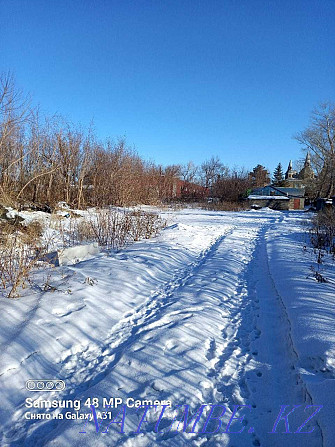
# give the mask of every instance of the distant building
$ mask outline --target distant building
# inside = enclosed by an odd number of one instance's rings
[[[303,168],[301,169],[299,173],[293,169],[292,164],[292,160],[290,160],[287,170],[285,174],[285,183],[287,187],[296,188],[304,188],[310,181],[315,179],[315,175],[313,170],[311,166],[310,153],[309,155],[309,151],[306,156]]]
[[[178,178],[174,178],[173,182],[172,191],[172,198],[174,199],[188,201],[200,201],[207,200],[209,193],[209,189],[201,185],[195,183],[182,180]]]
[[[273,209],[282,210],[299,210],[304,209],[304,188],[284,187],[277,187],[270,185],[261,188],[257,188],[253,190],[251,194],[247,197],[251,207],[256,208],[268,207]]]
[[[261,188],[254,189],[248,197],[249,202],[251,206],[256,208],[267,207],[280,210],[304,209],[306,193],[306,189],[316,177],[311,166],[310,154],[307,152],[303,168],[298,172],[292,168],[292,159],[289,163],[288,168],[285,174],[285,187],[279,187],[272,185],[267,185]]]

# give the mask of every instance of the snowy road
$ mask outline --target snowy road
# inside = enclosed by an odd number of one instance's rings
[[[167,217],[175,221],[156,239],[139,243],[110,257],[101,256],[54,274],[68,278],[65,286],[59,286],[59,293],[38,293],[15,303],[5,301],[4,306],[8,316],[0,333],[3,350],[0,377],[3,393],[1,415],[3,425],[1,446],[28,446],[151,446],[159,444],[169,446],[193,445],[198,446],[299,446],[322,447],[331,446],[334,438],[333,417],[335,337],[332,320],[325,317],[335,314],[334,292],[329,284],[319,284],[307,278],[311,259],[302,251],[304,232],[301,223],[307,218],[300,212],[283,213],[269,210],[237,213],[215,213],[196,210],[185,210]],[[26,419],[27,408],[23,401],[28,397],[35,399],[81,400],[81,411],[92,414],[90,408],[82,405],[90,398],[110,398],[171,401],[172,406],[156,430],[160,409],[149,409],[140,434],[136,432],[144,410],[127,407],[123,435],[118,423],[106,433],[97,433],[94,421],[89,422],[83,434],[85,421],[50,418],[46,420]],[[170,427],[174,414],[182,421],[182,413],[176,407],[188,404],[192,414],[203,404],[207,406],[193,433]],[[66,389],[61,392],[27,392],[23,387],[28,378],[58,378],[65,381]],[[226,409],[219,422],[214,419],[203,429],[210,405],[217,405],[215,416]],[[287,418],[289,426],[277,418],[282,405],[286,414],[296,405],[300,406]],[[324,405],[319,413],[298,432],[301,425],[317,408],[308,405]],[[313,313],[316,305],[328,308],[321,322]],[[239,410],[233,423],[229,425],[234,407]],[[51,413],[55,410],[33,409],[38,413]]]

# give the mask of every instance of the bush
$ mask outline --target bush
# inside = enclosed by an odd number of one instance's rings
[[[142,211],[125,211],[106,209],[102,209],[93,214],[90,214],[78,223],[76,231],[79,241],[97,241],[99,245],[108,249],[118,249],[135,241],[142,239],[147,239],[158,234],[159,231],[166,226],[166,222],[156,214]]]
[[[317,214],[312,221],[312,227],[310,231],[311,244],[315,249],[324,250],[329,253],[335,254],[335,210],[332,206],[331,208],[326,208]]]
[[[35,238],[23,233],[13,225],[7,224],[5,225],[1,224],[0,257],[0,287],[8,298],[14,298],[19,296],[18,289],[23,286],[28,281],[32,269],[36,267],[40,258],[41,251]]]

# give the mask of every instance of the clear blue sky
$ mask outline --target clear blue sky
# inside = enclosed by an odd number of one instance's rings
[[[163,164],[184,163],[191,159],[198,164],[212,155],[218,155],[224,163],[251,168],[260,162],[272,170],[280,160],[285,168],[290,158],[301,158],[300,146],[292,139],[292,135],[306,126],[312,109],[320,101],[335,100],[335,0],[42,0],[0,0],[0,71],[12,70],[19,86],[30,94],[46,113],[59,112],[73,121],[88,125],[93,118],[97,133],[101,138],[126,135],[128,143],[135,146],[141,156]]]

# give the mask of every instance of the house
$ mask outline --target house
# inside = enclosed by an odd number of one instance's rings
[[[299,210],[304,209],[304,195],[305,191],[304,188],[282,187],[277,187],[270,185],[260,188],[255,188],[247,198],[252,208],[253,207],[256,208],[268,207],[273,209],[282,210]]]

